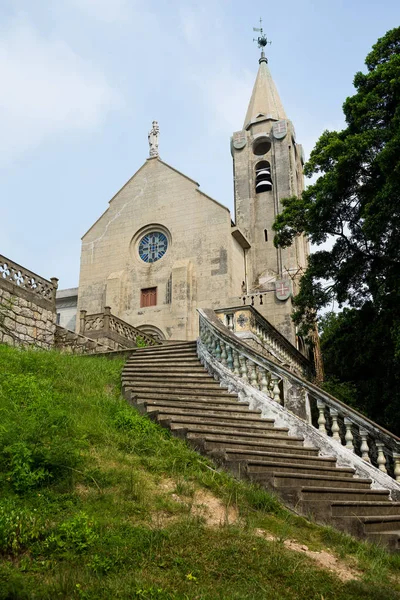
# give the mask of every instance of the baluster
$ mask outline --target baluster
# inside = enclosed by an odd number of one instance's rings
[[[318,422],[318,426],[320,432],[326,435],[327,435],[326,425],[325,410],[325,403],[320,400],[317,400],[317,406],[319,413]]]
[[[258,382],[256,365],[253,361],[249,361],[250,379],[250,383],[253,387],[258,388]]]
[[[380,470],[385,473],[387,473],[386,464],[386,458],[383,450],[384,446],[384,443],[380,442],[376,442],[376,445],[378,453],[377,461],[379,470]]]
[[[345,439],[346,441],[346,448],[351,451],[354,452],[353,438],[352,429],[352,421],[347,417],[344,418],[344,422],[346,429]]]
[[[240,370],[239,353],[235,350],[233,350],[233,371],[235,375],[240,376],[241,373]]]
[[[359,433],[360,433],[361,441],[361,445],[360,447],[362,459],[368,462],[370,462],[368,440],[367,442],[368,435],[368,431],[360,428]]]
[[[233,368],[233,353],[232,348],[228,345],[226,345],[227,362],[227,366],[232,372]]]
[[[243,356],[241,354],[239,358],[240,362],[240,373],[241,377],[244,382],[248,382],[247,369],[247,358]]]
[[[260,376],[261,374],[260,381],[260,390],[265,393],[268,393],[269,389],[268,375],[268,371],[264,368],[260,368]]]
[[[330,411],[330,415],[332,419],[332,425],[331,429],[332,433],[332,438],[340,442],[341,442],[340,435],[340,428],[338,422],[338,418],[339,412],[335,409],[331,408]]]
[[[280,404],[281,400],[280,397],[280,393],[279,382],[280,380],[278,376],[272,374],[271,381],[273,385],[272,392],[272,399],[278,403]]]
[[[215,356],[216,360],[220,362],[221,360],[221,344],[219,340],[217,339],[216,338],[215,349]]]
[[[215,357],[216,347],[216,343],[217,341],[215,337],[213,335],[211,338],[210,348],[209,349],[212,356]]]
[[[226,367],[227,365],[227,356],[226,345],[222,340],[220,343],[221,353],[220,357],[222,365]]]
[[[394,469],[394,474],[396,481],[400,481],[400,454],[398,453],[393,453]]]

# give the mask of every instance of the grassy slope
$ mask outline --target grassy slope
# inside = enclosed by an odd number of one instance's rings
[[[210,463],[146,418],[140,416],[121,399],[119,382],[122,361],[61,355],[52,352],[22,351],[0,346],[0,599],[48,598],[239,599],[342,599],[385,600],[400,598],[399,557],[357,542],[330,529],[319,527],[289,513],[269,494],[253,486],[237,482],[227,474],[217,473]],[[189,510],[195,489],[206,489],[239,511],[240,519],[236,525],[210,528]],[[285,549],[283,539],[290,537],[316,550],[327,548],[363,573],[361,579],[344,583],[302,554]],[[278,541],[268,541],[255,535],[255,528],[261,528],[278,536]]]

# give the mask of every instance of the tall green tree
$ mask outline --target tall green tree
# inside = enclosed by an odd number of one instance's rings
[[[275,221],[275,245],[288,246],[298,234],[305,233],[313,244],[320,246],[329,240],[332,249],[321,249],[312,254],[297,297],[294,319],[305,328],[314,320],[316,312],[333,301],[349,307],[340,317],[332,316],[323,343],[326,367],[331,374],[355,384],[360,402],[363,393],[364,409],[373,417],[387,425],[389,420],[388,397],[400,407],[400,234],[400,28],[395,28],[379,39],[366,59],[367,73],[356,73],[354,80],[355,94],[345,100],[343,107],[347,127],[341,131],[325,131],[318,141],[305,168],[305,176],[319,175],[318,179],[304,191],[300,198],[293,197],[283,201],[284,210]],[[380,366],[380,395],[375,388],[377,362]],[[372,393],[385,399],[385,407],[381,406],[381,415],[376,405],[379,399],[372,399]],[[342,334],[357,327],[357,341],[350,335]],[[347,370],[340,367],[343,355],[347,356]],[[365,367],[359,371],[351,367],[362,363]],[[360,385],[365,378],[370,382],[370,386]],[[400,430],[400,417],[396,429]]]

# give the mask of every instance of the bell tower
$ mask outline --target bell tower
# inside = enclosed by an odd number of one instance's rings
[[[300,235],[289,248],[275,248],[273,242],[274,234],[272,226],[276,216],[282,210],[281,199],[301,194],[303,187],[303,172],[304,156],[302,146],[297,143],[293,124],[287,117],[269,69],[264,49],[268,42],[261,28],[254,30],[260,32],[257,42],[261,51],[259,67],[242,130],[234,133],[231,139],[231,148],[234,170],[235,222],[250,243],[246,258],[246,296],[252,296],[255,308],[296,346],[295,328],[290,316],[292,309],[292,296],[297,292],[299,279],[306,266],[309,249],[307,239]]]

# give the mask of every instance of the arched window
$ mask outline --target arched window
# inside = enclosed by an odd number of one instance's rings
[[[256,193],[259,193],[267,191],[271,191],[273,185],[272,183],[270,163],[267,161],[261,161],[255,166],[256,179],[256,183],[255,187],[256,189]]]

